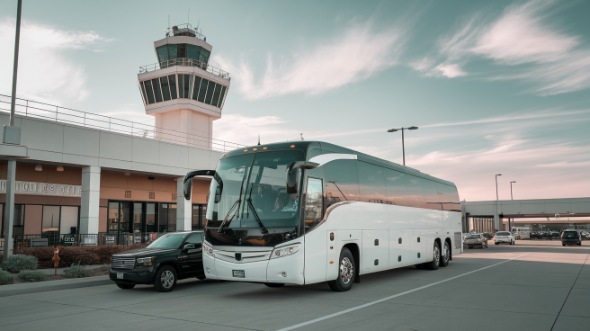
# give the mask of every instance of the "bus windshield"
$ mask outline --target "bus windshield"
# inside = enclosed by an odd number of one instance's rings
[[[289,150],[285,151],[273,151],[239,155],[221,159],[210,187],[209,200],[207,212],[207,227],[205,235],[207,241],[213,244],[226,245],[272,246],[298,236],[300,225],[300,200],[298,194],[287,194],[286,184],[288,168],[292,162],[304,160],[303,152],[299,150]]]

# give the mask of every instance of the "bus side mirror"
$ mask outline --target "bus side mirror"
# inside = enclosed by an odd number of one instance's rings
[[[216,172],[213,170],[195,170],[197,171],[193,171],[186,174],[183,181],[183,194],[186,200],[190,200],[191,199],[192,187],[192,181],[193,177],[200,176],[205,176],[212,177],[216,175]]]
[[[301,169],[315,169],[318,165],[317,163],[309,162],[300,161],[291,163],[288,167],[287,178],[286,188],[287,186],[287,193],[290,194],[298,193],[298,185],[301,172],[300,168]]]

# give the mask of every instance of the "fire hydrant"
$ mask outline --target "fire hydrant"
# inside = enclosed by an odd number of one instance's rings
[[[52,260],[54,264],[54,270],[56,276],[57,274],[57,270],[59,267],[60,258],[59,254],[61,249],[61,246],[57,246],[55,250],[53,255]]]

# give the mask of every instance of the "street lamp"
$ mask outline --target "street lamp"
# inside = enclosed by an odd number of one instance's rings
[[[404,134],[404,130],[416,130],[419,128],[416,126],[413,126],[409,127],[393,128],[386,131],[389,132],[396,132],[401,130],[402,134],[402,146],[403,160],[403,164],[405,167],[405,151]]]
[[[501,175],[503,174],[499,173],[495,175],[495,179],[496,191],[496,201],[500,200],[499,199],[498,194],[498,176],[503,176]]]
[[[513,191],[512,184],[515,183],[516,183],[516,181],[512,181],[510,182],[511,194],[511,200],[513,200]]]
[[[498,206],[498,199],[499,201],[498,192],[498,176],[502,176],[501,172],[497,174],[495,174],[496,195],[495,213],[494,216],[494,227],[497,229],[499,229],[499,225]]]

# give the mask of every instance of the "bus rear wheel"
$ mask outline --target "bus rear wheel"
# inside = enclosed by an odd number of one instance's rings
[[[426,263],[426,268],[430,270],[436,270],[440,268],[441,262],[440,246],[439,246],[438,242],[434,242],[433,249],[433,260],[430,262]]]
[[[339,270],[337,279],[332,281],[328,282],[329,287],[334,291],[342,292],[350,290],[353,285],[356,276],[355,263],[354,257],[348,248],[343,248],[340,255],[339,262]]]
[[[441,256],[440,265],[441,267],[445,267],[448,266],[450,259],[450,254],[451,252],[449,243],[446,240],[443,245],[443,248]],[[482,247],[483,249],[483,244]]]

